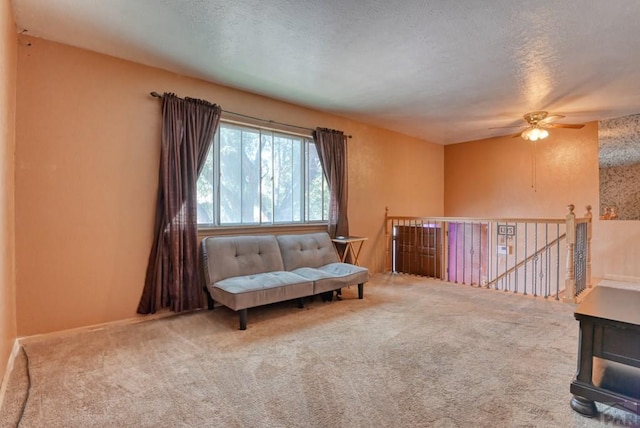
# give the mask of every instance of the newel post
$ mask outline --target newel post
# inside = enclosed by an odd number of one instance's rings
[[[389,212],[388,206],[385,206],[385,261],[384,268],[386,272],[391,271],[390,250],[391,243],[390,240],[389,224],[388,217],[388,210]]]
[[[566,217],[566,239],[567,247],[566,268],[565,291],[565,295],[563,299],[563,303],[573,303],[576,301],[575,296],[575,283],[574,260],[574,254],[576,238],[575,216],[574,212],[575,206],[571,204],[567,206],[569,211]]]
[[[591,211],[593,206],[587,204],[586,209],[585,217],[587,220],[587,241],[586,264],[586,282],[587,288],[592,288],[591,273],[591,249],[592,227],[592,218],[593,216]]]

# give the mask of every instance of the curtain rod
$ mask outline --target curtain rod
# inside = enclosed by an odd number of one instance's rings
[[[301,129],[313,132],[315,130],[310,128],[293,125],[272,120],[264,119],[259,118],[247,115],[226,110],[223,109],[222,112],[233,115],[250,119],[258,121],[267,123],[280,125],[293,128]],[[162,95],[158,94],[158,93],[154,91],[149,93],[150,95],[157,98],[162,98]],[[350,135],[345,136],[350,139],[353,137]]]

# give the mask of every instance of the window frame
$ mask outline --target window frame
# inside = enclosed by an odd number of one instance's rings
[[[322,220],[307,220],[310,206],[309,190],[310,146],[315,144],[312,135],[304,134],[281,129],[263,126],[254,123],[244,122],[223,118],[220,123],[214,135],[209,155],[213,156],[212,177],[212,196],[213,202],[211,223],[196,223],[199,231],[226,229],[231,230],[253,229],[257,231],[267,229],[290,229],[303,230],[307,228],[316,229],[328,224],[328,218],[329,186],[323,171],[322,200]],[[258,155],[260,167],[259,204],[261,211],[263,202],[262,181],[263,172],[262,167],[263,134],[270,134],[273,154],[274,140],[278,136],[300,141],[299,167],[300,193],[300,221],[275,221],[275,184],[271,186],[272,200],[271,221],[263,221],[261,217],[258,222],[221,223],[221,158],[220,154],[221,130],[225,125],[242,130],[249,130],[258,132]],[[239,214],[242,219],[242,207]],[[270,171],[274,174],[273,165]],[[244,202],[241,195],[241,204]]]

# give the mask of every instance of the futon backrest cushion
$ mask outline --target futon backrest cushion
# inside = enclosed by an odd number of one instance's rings
[[[282,259],[277,240],[274,235],[255,236],[206,237],[202,242],[202,250],[205,268],[205,276],[208,284],[213,284],[218,281],[228,278],[284,270]]]
[[[279,235],[277,238],[282,256],[285,270],[289,271],[303,267],[308,267],[317,268],[330,263],[340,262],[330,237],[327,233],[313,233],[311,234],[289,235]]]

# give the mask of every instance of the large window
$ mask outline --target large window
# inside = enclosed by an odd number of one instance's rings
[[[198,223],[202,225],[262,225],[296,223],[327,222],[329,193],[313,140],[305,137],[247,126],[222,122],[216,132],[212,146],[198,180]]]

